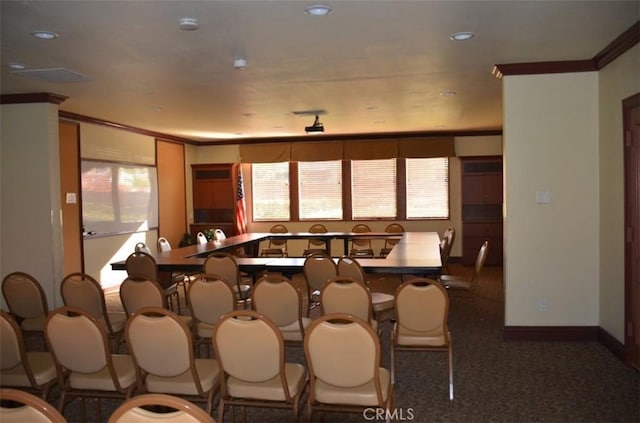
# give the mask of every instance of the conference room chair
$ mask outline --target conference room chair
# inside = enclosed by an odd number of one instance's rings
[[[151,254],[136,248],[136,251],[128,256],[126,260],[125,265],[128,276],[144,279],[160,283],[156,261]],[[180,314],[180,306],[179,295],[177,289],[177,284],[171,281],[167,287],[161,287],[163,294],[166,298],[168,304],[172,310],[177,310],[178,314]]]
[[[136,311],[128,321],[125,330],[126,341],[134,363],[137,376],[137,388],[139,393],[161,393],[179,396],[193,402],[201,402],[205,404],[207,413],[211,415],[213,398],[219,387],[220,377],[218,362],[214,359],[195,358],[192,335],[188,326],[173,311],[156,307],[148,307]]]
[[[76,307],[61,307],[52,311],[47,318],[45,329],[45,337],[57,368],[59,392],[58,410],[63,413],[66,400],[79,397],[82,405],[83,419],[86,420],[84,398],[97,398],[96,421],[102,421],[100,402],[100,398],[109,398],[126,399],[130,397],[136,385],[136,371],[131,356],[124,354],[114,354],[110,352],[108,336],[102,324],[88,312]]]
[[[392,313],[394,302],[394,296],[390,294],[379,292],[371,292],[373,312],[376,320],[379,322],[390,319]],[[356,258],[347,256],[339,258],[337,265],[338,275],[343,276],[350,277],[365,284],[368,288],[369,283],[367,276]]]
[[[50,352],[32,351],[27,351],[22,332],[15,319],[5,311],[0,310],[0,386],[4,388],[15,388],[27,390],[40,396],[46,400],[51,389],[57,380],[56,367]]]
[[[129,318],[138,310],[148,307],[156,307],[168,309],[166,299],[163,290],[157,282],[139,277],[127,277],[121,284],[119,290],[120,299],[127,318]],[[192,316],[186,315],[178,315],[181,320],[190,328],[193,324]]]
[[[472,273],[470,276],[450,274],[443,274],[439,276],[438,280],[450,295],[459,295],[465,297],[470,298],[478,315],[481,315],[477,302],[475,291],[476,291],[480,274],[486,261],[489,246],[486,240],[481,246],[478,253]]]
[[[365,321],[349,315],[340,313],[321,316],[310,324],[304,343],[304,350],[309,373],[309,388],[306,412],[309,422],[315,411],[356,412],[362,416],[365,409],[379,408],[385,411],[385,416],[390,417],[394,406],[394,387],[389,369],[380,366],[380,340],[373,328]]]
[[[188,284],[192,281],[197,277],[197,273],[188,273],[174,272],[171,276],[173,284],[174,282],[178,288],[182,287],[185,299],[186,304],[188,305],[188,295],[187,297]],[[159,237],[157,241],[157,248],[159,253],[166,252],[173,250],[171,244],[166,237]]]
[[[362,282],[346,276],[339,276],[329,280],[322,289],[320,295],[320,309],[322,315],[338,313],[348,314],[358,318],[370,324],[376,333],[380,334],[378,322],[373,317],[373,310],[370,291]]]
[[[450,272],[448,265],[449,258],[452,250],[455,239],[456,232],[454,227],[448,227],[443,233],[440,245],[441,256],[442,266],[442,273],[449,274]]]
[[[319,296],[321,290],[330,279],[338,275],[337,267],[332,258],[325,254],[312,254],[307,256],[303,264],[303,273],[307,284],[308,300],[308,305],[307,316],[309,315],[309,311],[319,305]]]
[[[250,294],[252,279],[248,276],[242,276],[237,262],[233,256],[227,253],[221,252],[214,252],[208,256],[205,260],[203,268],[205,273],[210,274],[217,275],[230,284],[233,288],[236,295],[236,301],[239,306],[247,307],[251,301]]]
[[[198,232],[196,236],[197,242],[200,245],[204,245],[208,243],[209,241],[206,236],[203,232]]]
[[[351,240],[351,249],[348,255],[352,256],[364,258],[373,258],[375,254],[372,247],[372,243],[371,239],[361,239],[355,238]],[[351,230],[351,232],[356,233],[367,233],[372,231],[369,226],[365,224],[356,224]]]
[[[447,369],[449,384],[449,399],[453,400],[454,396],[453,387],[453,372],[451,335],[447,325],[449,308],[449,298],[444,288],[435,280],[424,278],[415,278],[404,283],[398,287],[395,297],[395,322],[391,336],[391,366],[394,383],[402,383],[396,379],[397,357],[399,351],[440,352],[447,353]]]
[[[238,310],[225,315],[215,327],[213,333],[213,343],[221,374],[221,385],[217,419],[223,421],[226,406],[292,408],[292,421],[297,421],[300,408],[300,401],[308,382],[307,372],[302,364],[286,362],[284,341],[281,332],[269,318],[251,310]]]
[[[269,318],[279,330],[285,343],[290,345],[301,346],[305,335],[305,329],[309,324],[311,320],[304,315],[302,293],[295,287],[290,279],[278,274],[268,274],[259,278],[251,290],[252,306],[253,310]]]
[[[95,317],[98,321],[102,323],[109,338],[112,352],[117,352],[121,341],[123,340],[124,326],[127,318],[126,313],[113,311],[109,312],[107,309],[104,292],[99,282],[89,275],[81,272],[76,272],[68,275],[61,281],[60,290],[62,299],[65,306],[80,308],[88,312]]]
[[[306,257],[313,254],[327,254],[327,242],[331,242],[320,238],[309,238],[307,248],[303,252],[303,256]],[[324,225],[320,224],[314,224],[309,228],[308,233],[327,233],[328,231]]]
[[[393,248],[399,241],[399,239],[393,239],[385,239],[385,243],[383,248],[380,251],[379,257],[384,258],[391,252]],[[385,228],[385,232],[392,234],[400,234],[406,231],[401,224],[395,223],[391,223]]]
[[[262,249],[260,255],[263,257],[288,257],[287,239],[269,239],[267,248]],[[281,224],[276,224],[270,228],[270,233],[288,233],[287,227]]]
[[[223,315],[234,310],[236,302],[235,301],[236,296],[232,286],[217,275],[206,274],[201,275],[190,284],[188,292],[190,309],[193,323],[196,351],[200,346],[205,345],[209,351],[212,345],[211,341],[213,329],[215,325]]]
[[[114,411],[109,418],[108,423],[155,423],[159,422],[166,423],[215,423],[214,418],[201,408],[193,403],[182,398],[171,395],[163,394],[143,394],[134,397],[127,400]]]
[[[35,333],[42,336],[46,319],[49,312],[47,300],[46,296],[42,287],[38,280],[30,274],[22,272],[14,272],[5,276],[2,282],[2,291],[4,299],[10,313],[19,323],[22,330],[25,335]]]
[[[0,391],[0,421],[4,423],[66,423],[67,421],[64,417],[54,406],[42,399],[28,392],[17,389],[8,389],[2,388]],[[10,407],[7,402],[11,402],[16,406]]]

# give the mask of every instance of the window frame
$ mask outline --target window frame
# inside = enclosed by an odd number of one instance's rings
[[[447,207],[448,213],[448,217],[416,218],[407,218],[407,209],[406,174],[407,170],[406,159],[402,158],[396,158],[396,217],[382,218],[370,218],[354,219],[353,214],[351,198],[351,160],[342,160],[342,171],[343,219],[300,219],[299,212],[298,169],[298,162],[295,161],[289,162],[289,184],[290,206],[290,222],[327,221],[410,221],[414,222],[425,221],[446,221],[451,219],[451,157],[443,157],[448,160]],[[252,221],[261,223],[268,222],[278,222],[284,220],[256,220],[252,212]],[[251,175],[253,179],[253,169]]]

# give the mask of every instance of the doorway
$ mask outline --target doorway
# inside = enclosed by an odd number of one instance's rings
[[[639,205],[640,201],[640,93],[623,100],[624,154],[624,185],[625,201],[624,205],[625,227],[625,362],[636,369],[640,369],[640,209]]]

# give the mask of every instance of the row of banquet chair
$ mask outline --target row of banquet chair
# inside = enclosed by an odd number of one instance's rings
[[[179,366],[184,360],[177,359],[192,354],[186,351],[193,351],[190,347],[191,343],[190,340],[191,332],[186,322],[172,312],[162,308],[154,307],[156,308],[145,308],[135,312],[127,325],[128,331],[132,326],[137,328],[138,324],[134,325],[131,319],[134,317],[140,326],[137,337],[127,335],[127,339],[130,352],[134,353],[141,350],[141,354],[152,355],[156,354],[156,365],[158,360],[157,353],[165,357],[172,357],[172,367]],[[104,342],[96,342],[93,344],[100,345],[104,344],[105,348],[107,344],[107,336],[102,325],[98,323],[97,319],[81,309],[77,308],[67,308],[58,309],[51,313],[47,321],[47,327],[45,331],[50,350],[55,353],[60,348],[68,347],[74,345],[73,352],[68,350],[68,354],[74,357],[70,360],[69,367],[76,363],[83,363],[82,365],[89,366],[93,365],[100,366],[95,363],[87,363],[78,356],[78,340],[73,337],[82,333],[81,328],[88,326],[93,326],[89,323],[93,321],[94,339],[100,338],[96,333],[101,332]],[[279,343],[285,343],[285,337],[283,328],[279,326],[275,319],[277,319],[279,311],[273,309],[269,310],[264,308],[262,304],[271,304],[269,300],[275,297],[265,298],[263,302],[256,293],[260,290],[256,290],[253,297],[255,302],[253,304],[257,312],[253,311],[232,311],[228,313],[245,313],[240,320],[234,323],[236,325],[245,325],[247,317],[257,320],[257,316],[262,316],[271,313],[275,320],[265,317],[265,320],[272,325],[273,332],[278,335],[272,335],[280,339]],[[112,354],[112,362],[116,356],[119,363],[119,369],[129,369],[115,379],[112,383],[115,385],[121,384],[118,394],[126,398],[130,394],[133,387],[133,379],[142,380],[140,374],[136,377],[132,375],[131,366],[124,363],[136,362],[136,360],[126,360],[122,354]],[[285,278],[274,275],[267,275],[256,283],[256,287],[271,285],[281,285],[280,288],[290,284]],[[446,334],[442,339],[446,339],[445,351],[449,351],[449,372],[451,377],[451,360],[450,339],[446,330],[446,312],[438,318],[440,319]],[[433,293],[442,292],[441,299],[446,302],[447,306],[443,310],[448,310],[448,298],[441,287],[436,283],[431,283],[427,280],[422,283],[430,289]],[[421,341],[421,345],[414,345],[409,348],[421,347],[430,350],[439,346],[433,345],[434,339],[439,340],[432,332],[426,339]],[[158,330],[152,330],[160,315],[170,318],[172,322],[173,328],[164,327]],[[360,339],[356,336],[350,333],[340,345],[349,345],[347,349],[343,350],[338,356],[348,355],[353,353],[355,345],[350,345],[346,340]],[[337,310],[324,310],[324,313],[340,312],[340,307],[351,314],[358,314],[351,307],[355,301],[338,305]],[[325,404],[321,406],[313,401],[323,403],[322,399],[312,399],[313,397],[309,395],[309,405],[308,412],[312,412],[313,408],[320,406],[321,408],[332,407]],[[263,340],[264,336],[260,336],[256,337],[255,334],[246,338],[252,342],[251,346],[244,345],[243,352],[256,347],[253,343],[257,339]],[[353,317],[355,319],[368,329],[366,330],[376,336],[376,333],[368,321]],[[318,326],[317,320],[309,324],[303,341],[306,343],[310,332],[315,325]],[[73,317],[83,317],[82,324],[78,325],[77,330],[72,329],[75,327],[71,324]],[[65,340],[56,343],[48,332],[62,334],[61,337]],[[190,394],[198,393],[201,395],[195,395],[190,399],[198,400],[202,400],[202,393],[207,391],[198,389]],[[403,335],[401,330],[397,331],[394,330],[394,337],[398,342],[402,342]],[[165,379],[170,370],[166,368],[168,364],[164,363],[158,367],[164,374]],[[219,363],[221,356],[216,346],[216,340],[213,344],[218,360],[218,365],[222,368],[226,367]],[[221,396],[219,415],[223,414],[224,406],[224,391]],[[329,302],[324,295],[321,298],[321,307],[329,307]],[[216,322],[210,332],[210,337],[215,337],[215,332],[219,326],[219,322]],[[402,321],[402,307],[398,307],[396,319],[400,322]],[[299,398],[292,403],[288,402],[293,408],[295,413],[297,413],[298,407],[297,402]],[[95,351],[88,355],[94,357],[109,356],[106,354],[101,354]],[[378,350],[377,355],[378,359],[373,360],[373,362],[379,362],[379,342],[376,338],[373,344],[377,345]],[[205,359],[199,359],[201,364],[199,371],[203,371],[208,368],[203,364]],[[69,395],[82,395],[83,393],[76,390],[70,390]],[[342,283],[353,283],[353,280],[347,277],[343,277]],[[416,334],[420,328],[417,327],[408,335],[415,338]],[[412,329],[412,324],[409,319],[409,325],[396,325],[396,328],[406,327]],[[300,291],[294,290],[298,298],[298,304],[302,303]],[[209,396],[206,400],[208,411],[210,411],[211,404]],[[277,290],[271,293],[279,296],[285,291]],[[198,286],[198,280],[190,287],[190,291]],[[60,400],[60,408],[62,408],[64,403],[64,395]],[[411,284],[407,284],[413,286],[417,286],[420,281],[416,280]],[[432,302],[428,308],[435,311],[439,307],[433,307]],[[389,406],[386,402],[377,404],[381,407]],[[224,283],[218,283],[218,287],[229,287]],[[326,390],[327,386],[322,385],[323,378],[318,383],[325,388],[320,391]],[[255,357],[257,361],[259,357],[264,357],[263,352]],[[87,352],[85,349],[80,356],[84,357]],[[180,368],[178,373],[183,373],[186,369]],[[204,295],[198,295],[191,298],[202,298]],[[95,391],[88,394],[90,396],[97,395]],[[311,363],[313,359],[307,357],[308,363]],[[333,351],[338,347],[333,346],[329,349]],[[416,298],[415,293],[407,297]],[[323,352],[320,356],[325,357],[327,352]],[[138,339],[137,348],[134,340],[132,339]],[[167,339],[173,339],[171,343],[166,342]],[[347,318],[343,316],[339,320],[346,320]],[[423,302],[421,309],[426,309]],[[331,322],[328,322],[329,327],[333,327]],[[386,376],[380,380],[387,381]],[[206,281],[202,281],[203,285],[207,285]],[[387,390],[391,385],[385,385]],[[341,328],[345,325],[340,325],[336,326]],[[182,338],[185,342],[178,342]],[[323,293],[328,289],[325,286]],[[401,345],[395,341],[398,347]],[[244,369],[247,366],[239,366]],[[184,394],[184,392],[178,392],[178,394]],[[229,394],[234,397],[238,395]],[[262,311],[265,313],[256,314]],[[210,365],[209,370],[214,366]],[[393,373],[393,364],[392,369],[391,376]],[[314,386],[312,376],[312,386]],[[130,386],[125,382],[130,382]],[[195,367],[191,364],[190,368]],[[233,304],[232,300],[228,302]],[[154,362],[154,359],[148,361]],[[338,374],[344,374],[344,371]],[[210,392],[211,397],[214,394]],[[335,327],[331,330],[335,331]],[[157,379],[154,383],[158,383]],[[223,392],[224,390],[224,382],[223,384]],[[327,401],[331,404],[331,400]],[[229,404],[233,405],[233,401]],[[337,289],[342,289],[342,286]],[[143,393],[146,390],[142,389]],[[219,278],[217,281],[221,282]],[[433,326],[430,322],[429,325]],[[227,380],[233,380],[232,378]],[[325,379],[324,383],[327,383]],[[384,372],[381,373],[389,374]]]
[[[363,258],[372,258],[376,256],[370,239],[352,239],[351,247],[347,255]],[[288,252],[287,239],[275,239],[269,240],[267,247],[261,250],[260,254],[264,257],[288,257]],[[310,238],[303,252],[303,256],[326,253],[326,241],[322,239],[318,239]],[[385,240],[384,246],[379,252],[378,257],[384,258],[390,253],[394,245],[399,241],[391,238]],[[405,231],[403,226],[397,223],[392,223],[385,228],[385,232],[397,234]],[[314,224],[308,230],[309,233],[327,233],[328,231],[325,225],[319,224]],[[357,224],[351,230],[351,232],[358,233],[363,233],[372,232],[369,226],[365,224]],[[270,228],[270,233],[287,233],[289,232],[286,226],[282,224],[276,224]]]
[[[137,423],[161,421],[165,423],[215,423],[214,419],[202,409],[194,404],[182,398],[164,394],[142,394],[128,400],[115,409],[108,419],[108,423]],[[0,407],[0,420],[4,423],[67,423],[67,419],[53,406],[41,398],[24,390],[7,388],[0,388],[0,399],[3,403]]]

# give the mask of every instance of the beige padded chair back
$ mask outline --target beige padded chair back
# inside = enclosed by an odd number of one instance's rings
[[[353,239],[352,244],[354,249],[371,249],[371,239]],[[369,226],[365,224],[357,224],[352,228],[351,232],[356,233],[367,233],[372,231]]]
[[[48,307],[46,297],[40,283],[32,276],[23,272],[13,272],[4,277],[2,284],[2,292],[6,303],[11,313],[16,316],[23,319],[35,319],[34,324],[40,327],[26,328],[24,324],[22,326],[24,330],[42,330],[42,325],[48,313]]]
[[[440,346],[444,341],[447,330],[447,318],[449,306],[449,298],[444,288],[434,280],[416,278],[402,284],[396,294],[396,315],[398,343],[407,345],[411,343],[413,337],[423,336],[434,337],[433,341],[437,344],[440,339]]]
[[[268,275],[260,278],[255,284],[252,290],[252,303],[255,311],[267,317],[278,327],[287,326],[299,320],[302,316],[302,302],[301,293],[295,288],[290,279],[283,276],[275,275]]]
[[[329,280],[322,290],[320,296],[320,306],[323,314],[345,313],[358,318],[370,324],[372,319],[372,306],[371,295],[368,289],[363,282],[355,280],[349,277],[342,276],[338,276]]]
[[[2,386],[11,387],[30,388],[42,392],[42,397],[46,399],[50,389],[55,382],[57,377],[56,367],[49,352],[33,351],[28,353],[21,330],[14,318],[4,311],[0,310],[0,379]]]
[[[338,275],[348,277],[361,282],[366,283],[366,279],[365,272],[357,261],[357,260],[349,256],[345,256],[340,258],[337,264]]]
[[[97,372],[105,368],[109,363],[108,355],[109,351],[107,336],[101,324],[92,316],[83,310],[73,307],[61,307],[51,312],[47,320],[45,334],[47,342],[56,362],[64,368],[74,372],[89,374]]]
[[[222,229],[218,228],[214,230],[214,240],[219,241],[226,239],[226,235]]]
[[[138,242],[135,246],[134,252],[142,252],[151,255],[152,253],[150,249],[146,244],[142,242]]]
[[[207,238],[203,232],[198,232],[196,236],[197,242],[199,245],[203,245],[208,243],[209,242]]]
[[[141,278],[156,282],[158,281],[157,270],[157,266],[154,258],[148,253],[141,251],[136,251],[127,257],[125,264],[127,270],[127,274],[130,276]]]
[[[164,237],[159,237],[157,241],[157,248],[159,252],[166,252],[172,250],[172,247],[169,241]]]
[[[385,232],[390,233],[399,234],[405,232],[405,231],[404,227],[400,224],[396,223],[391,223],[385,228]],[[385,242],[385,246],[386,248],[390,248],[397,244],[399,241],[399,239],[386,239]]]
[[[317,290],[321,290],[328,280],[336,276],[337,276],[337,268],[335,263],[330,256],[322,254],[314,254],[307,257],[304,262],[303,269],[304,273],[311,291]]]
[[[217,275],[207,274],[202,274],[191,283],[188,291],[189,301],[189,305],[191,309],[192,315],[197,321],[211,324],[215,324],[219,319],[223,315],[234,310],[235,306],[235,295],[231,286]]]
[[[81,308],[89,313],[98,319],[103,319],[106,312],[106,306],[103,292],[99,282],[89,275],[78,272],[67,275],[63,280],[60,287],[61,295],[65,306]]]
[[[146,372],[161,377],[173,377],[179,375],[189,370],[194,358],[191,335],[188,327],[171,311],[156,307],[147,307],[134,312],[127,324],[125,333],[130,352],[137,366]]]
[[[316,379],[333,386],[341,388],[351,388],[363,385],[376,379],[380,358],[379,340],[376,334],[366,322],[345,314],[329,314],[316,319],[309,327],[305,341],[304,346],[312,382]]]
[[[3,389],[0,389],[0,400],[5,401],[12,401],[24,405],[19,407],[11,408],[0,406],[0,422],[5,423],[66,423],[67,421],[64,417],[54,406],[42,399],[34,395],[22,390],[12,389]]]
[[[395,336],[396,343],[400,345],[424,345],[428,344],[437,345],[442,345],[446,343],[448,329],[447,323],[449,300],[446,290],[436,281],[423,278],[415,278],[404,283],[398,288],[395,298],[396,327]]]
[[[157,307],[166,308],[166,300],[163,294],[162,289],[157,283],[143,278],[127,277],[120,286],[119,292],[121,301],[126,314],[130,316],[136,311],[145,307]]]
[[[7,313],[1,310],[0,311],[0,369],[2,371],[11,369],[23,363],[24,352],[24,343],[21,347],[22,340],[19,328],[13,318]]]
[[[126,401],[113,412],[109,418],[108,423],[156,423],[160,422],[165,423],[215,423],[214,419],[201,408],[191,402],[179,397],[163,394],[152,393],[139,395]],[[165,412],[155,412],[143,407],[164,407],[174,410]]]
[[[286,251],[287,241],[286,239],[274,239],[269,241],[269,247],[278,247],[280,248],[285,247]],[[276,224],[270,228],[270,233],[289,233],[288,228],[284,225],[280,224]]]
[[[214,348],[222,370],[233,377],[248,382],[263,382],[273,378],[281,372],[284,361],[284,343],[279,331],[269,319],[256,312],[248,311],[235,311],[224,316],[213,330],[213,338]]]
[[[320,224],[313,224],[309,229],[309,233],[324,233],[328,232],[327,228],[324,225]],[[325,241],[322,239],[309,239],[308,242],[308,248],[312,248],[325,245]]]
[[[229,254],[220,252],[214,252],[205,259],[204,266],[204,273],[209,274],[217,275],[232,285],[237,285],[240,277],[240,273],[238,265],[234,257]]]

